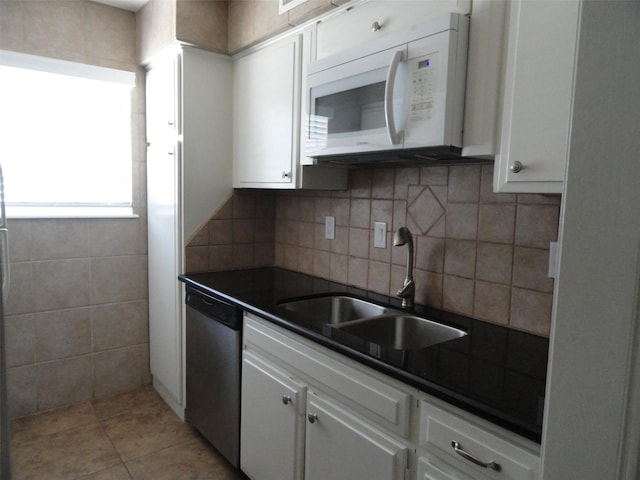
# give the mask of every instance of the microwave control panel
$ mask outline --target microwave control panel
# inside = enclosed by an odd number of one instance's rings
[[[427,56],[408,60],[410,89],[410,123],[420,123],[430,120],[433,116],[435,105],[435,97],[437,90],[437,85],[438,53],[436,52]]]

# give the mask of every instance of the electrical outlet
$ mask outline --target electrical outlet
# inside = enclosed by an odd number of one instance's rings
[[[374,227],[374,247],[379,248],[386,249],[386,238],[387,234],[386,229],[386,222],[375,222]]]
[[[326,216],[325,219],[325,238],[328,239],[333,240],[335,237],[335,217],[331,216]]]

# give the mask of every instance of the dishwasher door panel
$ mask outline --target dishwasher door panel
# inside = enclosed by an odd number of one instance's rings
[[[222,454],[235,466],[239,467],[240,402],[241,332],[208,317],[187,305],[186,326],[186,419]]]

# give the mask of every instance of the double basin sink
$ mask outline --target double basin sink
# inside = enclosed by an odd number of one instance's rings
[[[404,311],[383,306],[353,297],[336,295],[338,296],[325,296],[287,301],[282,302],[279,306],[286,311],[304,317],[310,321],[320,323],[331,329],[335,329],[387,349],[402,350],[416,350],[465,336],[467,332],[425,318],[416,316]]]

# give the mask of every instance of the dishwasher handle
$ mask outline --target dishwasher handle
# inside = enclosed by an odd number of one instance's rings
[[[193,308],[212,320],[219,322],[235,330],[240,330],[242,326],[243,310],[231,304],[199,291],[192,288],[187,288],[186,292],[185,303],[187,306]]]

